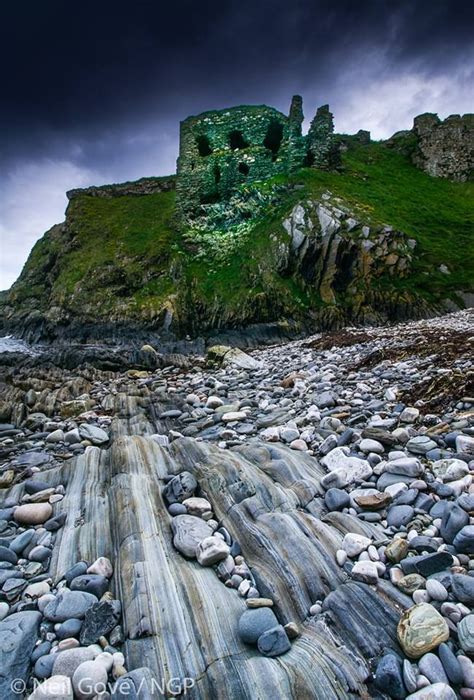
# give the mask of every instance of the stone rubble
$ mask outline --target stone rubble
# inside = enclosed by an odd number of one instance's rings
[[[190,454],[179,473],[160,474],[161,492],[152,496],[165,502],[167,538],[182,558],[183,577],[194,567],[208,571],[242,604],[233,629],[244,648],[269,659],[291,657],[313,625],[320,629],[340,618],[337,597],[359,589],[372,596],[374,606],[388,606],[387,595],[397,601],[385,628],[371,628],[370,635],[386,640],[376,654],[361,650],[368,670],[362,680],[371,697],[418,698],[474,698],[474,406],[471,359],[464,352],[448,363],[443,360],[443,340],[452,331],[470,337],[472,314],[467,311],[436,319],[405,324],[395,328],[365,330],[362,342],[321,348],[321,336],[246,352],[214,347],[209,358],[151,371],[97,372],[90,367],[72,374],[59,369],[26,377],[20,368],[6,371],[0,440],[0,666],[12,669],[0,678],[0,697],[13,700],[11,678],[24,678],[30,700],[49,697],[94,698],[97,692],[84,690],[83,678],[99,685],[115,682],[127,673],[127,636],[122,629],[122,604],[110,591],[115,569],[98,540],[95,560],[78,560],[68,571],[56,571],[55,547],[70,514],[62,507],[78,458],[107,459],[107,454],[118,456],[126,438],[139,439],[134,420],[145,409],[150,423],[144,435],[162,455]],[[287,588],[267,579],[263,551],[271,546],[280,554],[281,571],[301,555],[282,540],[270,543],[254,535],[262,552],[262,565],[248,548],[248,535],[237,532],[229,511],[248,503],[248,518],[277,518],[291,505],[281,506],[276,495],[264,516],[252,502],[261,480],[290,490],[292,501],[311,527],[330,528],[331,546],[323,545],[329,588],[315,586],[306,609],[289,618],[284,597]],[[236,466],[229,483],[207,475],[205,463],[190,458],[198,448]],[[424,353],[408,351],[428,331],[439,335],[439,345]],[[464,376],[466,389],[442,393],[443,381]],[[252,480],[237,477],[243,459],[255,460]],[[433,386],[441,387],[436,398],[409,400]],[[74,514],[76,528],[81,528],[89,513]],[[318,548],[325,541],[307,532]],[[119,404],[124,393],[128,398],[127,409]],[[47,689],[59,686],[59,695]],[[1,640],[14,639],[10,647]]]

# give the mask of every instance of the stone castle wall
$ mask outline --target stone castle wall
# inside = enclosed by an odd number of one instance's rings
[[[465,181],[472,178],[474,173],[474,114],[458,115],[451,115],[442,122],[436,114],[427,113],[415,117],[413,131],[417,138],[417,147],[413,155],[413,162],[432,176],[447,178],[457,181]]]
[[[309,144],[319,157],[311,157],[318,168],[326,164],[333,133],[332,115],[326,106],[324,124],[317,123],[320,128],[310,138],[302,135],[303,112],[301,96],[293,96],[288,116],[269,106],[243,106],[208,112],[187,118],[180,125],[180,150],[177,165],[177,211],[180,219],[188,221],[201,215],[206,206],[219,202],[226,202],[242,184],[268,179],[279,174],[288,174],[308,163]],[[319,146],[319,140],[325,141]]]

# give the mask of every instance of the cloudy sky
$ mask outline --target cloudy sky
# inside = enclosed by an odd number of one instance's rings
[[[64,219],[66,189],[174,172],[180,118],[209,109],[248,103],[265,103],[287,111],[292,93],[302,94],[308,122],[319,104],[330,102],[338,131],[351,133],[361,128],[370,129],[374,138],[385,138],[398,129],[410,128],[414,116],[427,110],[442,116],[474,110],[474,47],[472,38],[474,3],[467,0],[243,0],[177,0],[168,3],[161,0],[84,0],[74,3],[63,0],[18,0],[2,4],[0,11],[0,259],[0,289],[8,288],[18,275],[34,242],[53,224]]]

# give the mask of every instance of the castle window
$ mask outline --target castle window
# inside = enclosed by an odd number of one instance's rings
[[[209,139],[205,134],[200,134],[196,139],[199,155],[203,157],[211,154],[212,150],[211,145]]]
[[[216,184],[218,184],[221,178],[221,174],[220,169],[216,164],[214,167],[214,179]]]
[[[241,130],[234,130],[229,133],[229,143],[232,150],[245,149],[250,145],[246,141]]]
[[[271,151],[272,155],[272,160],[275,161],[282,141],[283,135],[283,127],[281,123],[276,119],[272,119],[269,123],[266,134],[263,144],[267,149]]]
[[[248,175],[249,171],[249,167],[246,163],[242,162],[240,162],[238,166],[238,170],[241,174],[246,175]]]

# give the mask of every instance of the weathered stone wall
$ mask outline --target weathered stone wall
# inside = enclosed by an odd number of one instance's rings
[[[312,121],[307,135],[308,165],[318,168],[335,168],[339,163],[339,151],[334,142],[334,128],[333,115],[329,110],[329,105],[323,105],[317,109],[316,115]]]
[[[82,196],[87,196],[105,198],[112,198],[124,196],[140,196],[163,192],[175,189],[176,185],[176,176],[168,176],[166,177],[154,177],[142,178],[136,181],[100,186],[94,186],[69,190],[66,194],[69,200]]]
[[[178,213],[184,217],[198,213],[201,205],[228,199],[232,193],[241,183],[267,179],[279,173],[286,172],[287,164],[289,125],[287,117],[275,109],[264,106],[243,106],[224,110],[207,112],[195,117],[190,117],[181,123],[180,136],[180,149],[177,167],[178,180],[177,187],[177,201]]]
[[[473,177],[474,167],[474,114],[458,115],[451,115],[442,122],[436,114],[427,113],[415,117],[413,131],[418,141],[413,157],[414,163],[432,176],[448,178],[457,181],[465,181]]]
[[[296,94],[292,99],[288,116],[269,106],[242,106],[223,110],[206,112],[197,116],[192,116],[181,122],[180,135],[180,150],[177,165],[177,212],[182,221],[189,221],[206,215],[206,207],[219,202],[228,202],[240,185],[270,178],[275,175],[294,171],[306,164],[318,167],[330,167],[335,158],[332,117],[327,106],[319,109],[308,136],[302,134],[303,113],[302,98]],[[313,150],[308,159],[308,147]]]

